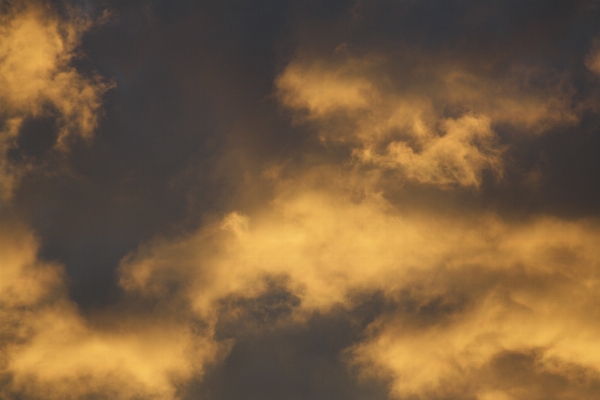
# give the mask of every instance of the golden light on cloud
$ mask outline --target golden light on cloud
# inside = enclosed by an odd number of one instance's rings
[[[574,222],[546,219],[510,225],[489,214],[456,221],[439,215],[407,215],[393,212],[376,200],[355,204],[336,193],[305,193],[277,199],[271,211],[251,219],[235,214],[228,216],[220,228],[231,233],[201,232],[193,237],[143,250],[141,258],[122,266],[124,282],[141,290],[159,285],[168,276],[181,276],[187,283],[187,297],[201,316],[218,310],[220,300],[232,296],[257,297],[267,276],[286,277],[287,288],[301,299],[296,318],[318,311],[326,313],[335,305],[354,306],[358,294],[380,291],[403,312],[382,316],[367,329],[367,339],[348,350],[352,364],[359,366],[362,375],[392,380],[391,389],[395,398],[477,394],[483,399],[504,382],[485,381],[477,375],[505,353],[536,352],[536,365],[540,370],[570,376],[569,368],[576,366],[592,376],[598,375],[599,325],[593,316],[600,300],[597,295],[600,233],[597,223],[588,221]],[[207,247],[220,249],[209,256]],[[497,396],[510,396],[509,392],[498,391]],[[177,271],[176,265],[185,266],[185,272]]]
[[[562,20],[566,11],[554,4],[528,15],[529,6],[440,5],[445,11],[432,11],[421,2],[341,5],[281,5],[281,9],[242,11],[226,4],[110,3],[111,11],[65,2],[14,2],[0,6],[0,397],[9,400],[109,399],[206,400],[323,398],[422,400],[593,400],[600,395],[600,228],[597,176],[598,122],[597,104],[598,24],[591,22],[584,32]],[[564,42],[539,38],[563,28]],[[95,23],[109,15],[114,21],[90,32]],[[429,15],[432,24],[414,23]]]
[[[195,334],[189,321],[165,320],[158,324],[137,318],[119,318],[117,332],[103,330],[93,326],[78,313],[76,305],[67,298],[64,272],[59,265],[38,260],[38,242],[28,229],[9,218],[0,222],[1,240],[0,263],[2,270],[0,285],[0,303],[2,320],[1,367],[3,376],[10,376],[10,384],[1,388],[2,397],[20,393],[30,397],[54,399],[76,399],[96,393],[109,393],[114,399],[146,398],[175,399],[177,383],[202,370],[202,363],[197,360],[213,358],[216,348],[210,341]],[[7,201],[21,176],[29,171],[31,166],[12,163],[7,154],[15,147],[24,119],[44,116],[49,112],[57,112],[58,135],[53,147],[61,151],[67,151],[71,135],[90,140],[97,125],[102,94],[110,87],[99,78],[85,78],[70,65],[82,34],[91,24],[86,18],[61,19],[47,4],[41,3],[18,4],[0,19],[0,106],[4,123],[0,135],[0,200]]]
[[[178,384],[201,372],[205,363],[215,360],[220,347],[198,329],[194,329],[193,322],[176,315],[159,317],[127,314],[102,316],[87,320],[79,313],[75,304],[66,297],[63,272],[59,265],[45,264],[36,260],[38,246],[33,236],[19,224],[6,223],[0,226],[3,251],[0,257],[2,268],[2,280],[0,284],[0,304],[3,326],[0,331],[3,341],[0,347],[2,374],[11,376],[10,385],[3,387],[0,393],[7,398],[17,392],[33,398],[64,399],[76,399],[95,394],[107,394],[116,399],[132,399],[141,396],[151,399],[175,399]]]
[[[69,138],[73,136],[90,140],[97,125],[98,114],[101,106],[101,96],[111,86],[97,78],[87,78],[83,76],[70,65],[75,55],[75,50],[83,33],[92,23],[82,17],[64,20],[55,15],[50,7],[41,2],[34,2],[27,4],[18,4],[0,18],[0,105],[0,111],[5,122],[0,132],[0,199],[10,196],[16,180],[21,173],[18,167],[9,164],[6,158],[7,152],[14,147],[21,126],[26,118],[33,118],[43,116],[55,110],[57,115],[58,134],[55,147],[63,151],[67,151]]]
[[[333,69],[317,63],[308,66],[296,65],[291,65],[286,68],[285,73],[278,77],[277,84],[282,101],[286,106],[301,109],[306,109],[311,119],[321,118],[337,111],[360,111],[370,107],[369,103],[378,98],[376,90],[368,78],[361,75],[362,64],[368,64],[353,60],[338,69]]]
[[[414,395],[421,396],[436,393],[450,393],[459,396],[471,393],[483,398],[495,390],[508,398],[535,397],[536,389],[531,387],[503,387],[506,383],[497,378],[482,376],[486,369],[492,368],[495,361],[508,353],[532,355],[537,369],[576,381],[587,375],[587,379],[598,379],[598,325],[592,317],[599,301],[596,291],[598,280],[597,268],[599,257],[596,248],[598,228],[588,231],[577,224],[566,224],[556,221],[544,221],[518,232],[511,232],[509,240],[500,240],[499,249],[505,247],[506,253],[496,256],[503,263],[501,272],[492,270],[484,263],[453,272],[454,277],[445,276],[426,279],[426,283],[433,295],[421,294],[419,308],[432,307],[448,314],[435,323],[417,326],[409,319],[385,317],[373,324],[371,337],[365,342],[357,345],[351,351],[355,363],[366,367],[363,373],[392,379],[391,390],[399,397]],[[438,287],[438,281],[452,282],[452,287]],[[471,281],[474,275],[479,275],[479,281]],[[443,276],[449,271],[435,271]],[[444,304],[442,299],[450,299],[450,304]],[[572,373],[578,368],[580,377]],[[474,294],[472,302],[465,299]],[[451,281],[462,278],[461,283]]]
[[[358,162],[386,171],[398,171],[401,177],[410,181],[447,187],[454,185],[477,188],[481,182],[481,172],[486,169],[494,171],[498,176],[502,174],[502,146],[498,144],[491,124],[507,123],[525,129],[530,133],[539,133],[553,126],[578,122],[578,115],[570,106],[571,89],[567,83],[547,72],[515,68],[504,81],[496,81],[443,65],[436,69],[426,64],[418,71],[409,71],[413,76],[402,76],[394,83],[392,77],[386,77],[386,66],[383,57],[374,57],[363,61],[350,58],[341,66],[333,65],[327,66],[326,61],[294,60],[276,80],[278,95],[284,105],[297,112],[299,118],[316,125],[322,140],[350,145]],[[528,81],[537,79],[546,80],[550,83],[541,90],[533,87]],[[447,109],[459,110],[457,115],[445,116],[440,104]],[[431,88],[428,79],[439,84]],[[398,91],[390,90],[395,85],[402,87]]]

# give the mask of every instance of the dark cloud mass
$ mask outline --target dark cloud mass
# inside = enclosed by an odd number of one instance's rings
[[[594,1],[160,1],[0,0],[0,398],[10,400],[148,399],[173,400],[301,400],[590,400],[600,398],[600,5]]]

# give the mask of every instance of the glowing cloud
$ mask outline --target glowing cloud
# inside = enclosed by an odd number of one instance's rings
[[[38,242],[32,233],[21,223],[5,218],[3,213],[0,219],[0,320],[0,370],[3,380],[0,396],[6,398],[23,395],[35,398],[56,399],[76,399],[97,394],[117,399],[147,398],[166,399],[176,398],[178,383],[201,373],[204,363],[214,358],[218,347],[189,319],[171,314],[167,317],[159,317],[160,323],[150,317],[123,311],[89,319],[83,317],[67,296],[64,274],[60,265],[38,260]],[[53,146],[59,152],[68,151],[69,139],[76,137],[88,140],[93,136],[101,105],[101,96],[110,86],[97,77],[84,77],[70,65],[82,34],[91,25],[90,21],[73,13],[72,18],[62,19],[45,3],[16,2],[0,18],[0,115],[3,121],[0,131],[0,212],[4,210],[20,177],[33,167],[28,161],[15,162],[8,159],[8,152],[16,147],[22,124],[27,119],[55,115],[59,134]]]
[[[6,157],[8,150],[15,147],[22,123],[27,118],[41,117],[54,112],[57,116],[58,136],[54,147],[62,151],[66,151],[70,137],[79,137],[87,140],[91,138],[96,125],[101,103],[101,96],[110,86],[97,77],[91,78],[85,77],[76,71],[70,64],[73,58],[82,33],[90,26],[91,22],[82,17],[75,16],[66,20],[62,19],[42,3],[17,3],[6,13],[0,16],[0,114],[5,123],[0,129],[0,199],[9,197],[18,178],[28,167],[11,165]]]
[[[446,187],[457,186],[474,187],[480,186],[482,170],[493,170],[498,176],[502,174],[502,150],[492,126],[507,123],[531,133],[540,133],[552,126],[576,123],[578,118],[569,101],[573,91],[565,80],[548,72],[534,69],[513,68],[506,77],[496,79],[473,73],[464,67],[434,63],[422,54],[424,60],[412,71],[403,71],[403,75],[397,76],[388,72],[392,68],[383,57],[373,57],[360,60],[349,58],[342,63],[328,63],[324,60],[309,60],[299,59],[292,61],[276,80],[277,93],[283,105],[295,111],[297,120],[313,124],[324,141],[351,146],[356,162],[383,171],[396,171],[398,179]],[[547,81],[543,89],[536,88],[529,82],[534,79]]]
[[[177,397],[177,385],[192,377],[201,374],[205,364],[215,358],[219,348],[193,321],[181,314],[157,315],[132,314],[124,311],[95,316],[90,320],[80,315],[75,305],[67,298],[60,266],[36,261],[37,243],[33,236],[19,224],[4,222],[0,227],[2,278],[0,282],[0,315],[3,322],[0,332],[3,340],[0,344],[0,365],[2,374],[10,377],[10,385],[2,387],[0,394],[7,397],[15,392],[38,398],[55,399],[75,399],[94,394],[109,395],[116,399],[132,399],[141,396],[151,399],[172,399]]]
[[[161,294],[177,280],[184,296],[200,317],[218,319],[223,300],[232,297],[255,298],[265,291],[265,277],[282,277],[288,290],[301,300],[292,317],[301,319],[315,311],[325,313],[337,304],[352,309],[364,294],[382,292],[396,310],[379,318],[367,329],[365,341],[354,346],[348,353],[352,363],[360,367],[363,375],[391,381],[391,393],[400,398],[455,395],[476,396],[510,396],[502,390],[534,390],[513,387],[499,379],[484,379],[476,375],[507,353],[535,353],[537,369],[570,379],[570,368],[577,367],[594,377],[600,373],[598,360],[600,325],[589,317],[599,305],[597,297],[600,229],[594,222],[567,222],[554,219],[541,219],[521,224],[508,224],[490,214],[457,219],[426,213],[402,214],[375,197],[355,204],[337,192],[305,192],[284,194],[274,202],[271,209],[249,218],[235,213],[226,217],[222,224],[180,240],[155,243],[127,259],[121,268],[122,283],[130,290]]]
[[[537,383],[549,376],[567,383],[554,389],[556,398],[589,397],[600,378],[600,324],[589,317],[600,304],[597,295],[600,229],[596,220],[569,221],[540,216],[521,222],[508,222],[491,212],[448,215],[434,210],[405,210],[386,201],[381,193],[405,180],[444,188],[480,186],[484,169],[502,175],[504,146],[494,129],[504,123],[521,135],[540,135],[554,127],[575,125],[580,117],[571,104],[573,89],[562,76],[537,68],[513,68],[501,77],[443,64],[421,69],[411,78],[394,78],[383,57],[333,62],[294,59],[275,81],[278,100],[294,112],[294,121],[314,127],[325,144],[350,148],[352,168],[341,170],[328,164],[309,168],[283,178],[271,169],[266,172],[278,190],[270,203],[246,216],[235,211],[216,223],[180,238],[154,240],[121,261],[120,284],[129,291],[157,299],[177,288],[177,293],[200,318],[216,325],[226,313],[227,299],[254,299],[269,290],[269,282],[277,280],[297,300],[288,318],[297,322],[340,306],[350,310],[375,293],[382,295],[389,306],[364,332],[363,340],[345,351],[349,364],[358,368],[359,375],[389,383],[390,395],[398,399],[475,398],[482,400],[544,398],[547,394]],[[517,362],[530,362],[528,380],[517,382],[504,370],[517,367]],[[369,186],[374,174],[379,181],[378,191]],[[353,197],[354,190],[362,191],[360,199]],[[538,87],[532,81],[546,82]]]
[[[0,22],[0,213],[0,251],[0,397],[54,400],[95,398],[176,400],[186,397],[185,384],[204,376],[211,364],[221,361],[239,335],[305,324],[316,315],[326,318],[341,309],[353,318],[360,308],[379,301],[355,327],[359,334],[335,349],[358,379],[373,379],[389,388],[389,398],[419,400],[463,399],[492,400],[597,399],[600,377],[600,221],[592,217],[569,220],[539,213],[517,221],[484,206],[472,211],[461,205],[440,209],[412,202],[425,189],[450,198],[452,188],[477,198],[488,186],[483,184],[486,171],[502,179],[511,160],[505,156],[516,136],[538,139],[554,128],[577,126],[583,112],[574,86],[563,74],[547,68],[514,64],[496,69],[475,61],[406,48],[401,55],[374,50],[371,55],[353,56],[349,45],[341,46],[331,55],[320,57],[310,51],[298,53],[274,80],[275,99],[292,114],[292,123],[313,129],[323,145],[319,157],[306,161],[309,151],[300,146],[288,171],[285,161],[253,165],[253,172],[244,171],[242,192],[256,182],[269,188],[251,205],[214,207],[200,226],[188,221],[148,241],[130,240],[117,266],[118,302],[83,311],[69,297],[62,263],[46,261],[38,254],[43,243],[12,208],[11,196],[23,175],[37,166],[33,161],[9,158],[28,119],[55,116],[58,135],[51,148],[59,155],[72,150],[72,140],[90,140],[98,124],[102,95],[111,85],[96,77],[83,76],[72,65],[82,35],[93,23],[73,12],[69,18],[57,15],[45,2],[11,6]],[[256,326],[242,325],[231,336],[220,334],[220,326],[258,314]],[[584,62],[589,70],[600,74],[600,45],[595,40]],[[217,168],[227,169],[232,153],[215,155]],[[275,291],[274,307],[261,307],[260,300]],[[143,202],[149,190],[130,197]],[[407,202],[389,195],[400,190]],[[360,3],[352,11],[357,21]],[[180,175],[163,180],[172,184]]]

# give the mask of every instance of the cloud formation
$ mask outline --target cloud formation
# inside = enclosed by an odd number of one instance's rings
[[[8,152],[15,147],[20,130],[25,120],[51,116],[56,119],[58,133],[54,143],[56,149],[66,152],[70,138],[77,137],[88,140],[93,136],[101,106],[101,96],[111,86],[98,77],[85,77],[71,66],[81,35],[91,26],[91,21],[72,8],[70,18],[62,18],[49,6],[42,2],[17,3],[0,16],[0,111],[4,122],[0,134],[0,144],[1,198],[9,197],[19,176],[28,166],[11,164],[7,157]]]
[[[159,325],[153,317],[129,314],[100,316],[91,320],[80,314],[77,306],[67,296],[66,276],[61,265],[38,259],[39,241],[26,225],[4,212],[10,205],[10,199],[21,178],[34,167],[32,160],[11,157],[11,151],[18,150],[18,140],[25,122],[50,116],[57,127],[57,134],[51,146],[56,151],[66,153],[73,138],[91,140],[98,123],[102,94],[112,86],[99,77],[86,77],[71,66],[82,35],[92,24],[91,20],[76,9],[68,6],[68,17],[61,17],[49,4],[42,2],[16,2],[5,8],[0,20],[0,110],[3,124],[0,133],[0,233],[2,278],[0,282],[0,313],[2,321],[0,349],[0,364],[2,377],[1,396],[7,398],[77,399],[93,395],[108,396],[118,399],[145,398],[175,398],[178,383],[203,370],[201,360],[213,359],[217,348],[188,320],[171,316],[163,318]],[[53,132],[36,132],[40,141]]]
[[[348,55],[314,60],[300,57],[290,63],[276,80],[277,94],[283,104],[297,113],[295,118],[315,125],[322,141],[348,145],[357,163],[380,170],[397,172],[396,179],[447,187],[452,186],[479,187],[483,170],[491,170],[498,176],[502,175],[502,147],[494,130],[497,125],[507,124],[528,134],[540,134],[552,127],[573,124],[579,120],[578,113],[571,103],[573,90],[567,81],[551,71],[515,66],[498,78],[470,71],[469,66],[438,62],[429,55],[416,53],[402,61],[413,64],[399,72],[390,72],[397,60],[386,62],[385,56],[368,56],[358,59]],[[543,81],[545,85],[535,88],[534,81]]]
[[[264,277],[283,277],[287,289],[301,300],[292,315],[300,319],[315,312],[325,313],[340,304],[352,309],[365,293],[381,292],[395,306],[367,327],[365,340],[347,351],[352,364],[360,366],[362,375],[391,380],[392,396],[400,398],[447,398],[453,396],[524,398],[537,395],[534,387],[510,387],[500,378],[480,378],[480,373],[506,354],[532,355],[536,366],[543,373],[555,374],[568,381],[580,379],[571,370],[580,370],[595,383],[600,370],[597,360],[598,325],[591,316],[599,304],[596,294],[600,256],[596,244],[600,238],[599,226],[593,221],[568,222],[547,218],[521,223],[507,223],[491,215],[477,215],[465,220],[430,214],[405,214],[395,211],[376,199],[354,203],[340,194],[303,191],[276,198],[271,209],[250,219],[235,213],[228,216],[220,227],[199,233],[180,241],[161,243],[141,251],[122,266],[122,282],[130,289],[164,294],[172,279],[179,280],[187,299],[198,314],[204,316],[219,311],[221,301],[232,296],[257,297],[266,289]]]
[[[0,22],[0,398],[19,399],[253,399],[543,400],[596,399],[600,390],[600,296],[600,222],[597,208],[584,208],[568,218],[581,193],[592,193],[600,166],[590,155],[600,148],[596,102],[597,19],[591,5],[497,3],[493,5],[414,2],[299,3],[276,6],[157,2],[108,4],[115,21],[90,32],[98,9],[72,7],[69,2],[10,3]],[[530,201],[553,179],[564,186],[562,213],[541,208],[510,209]],[[94,281],[89,305],[73,294],[92,265],[100,266],[110,283]],[[27,153],[28,139],[45,150]],[[113,79],[119,83],[111,96],[103,97]],[[97,67],[107,78],[83,72]],[[566,170],[567,178],[556,179],[555,170]]]
[[[176,397],[177,385],[202,371],[203,363],[211,361],[219,348],[202,335],[201,327],[194,327],[193,321],[174,314],[166,315],[157,311],[149,315],[133,314],[125,310],[98,315],[90,319],[80,314],[76,306],[66,295],[63,269],[58,265],[36,260],[38,245],[33,235],[17,223],[4,223],[0,226],[3,250],[0,260],[3,268],[0,295],[0,307],[4,323],[1,332],[3,338],[1,365],[6,385],[1,389],[2,397],[9,398],[18,393],[32,398],[63,399],[77,399],[94,394],[118,399],[147,398],[167,399]]]

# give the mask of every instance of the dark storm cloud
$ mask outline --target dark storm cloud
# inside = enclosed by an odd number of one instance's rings
[[[598,47],[600,9],[595,2],[482,2],[414,1],[390,2],[170,2],[61,2],[9,3],[3,7],[0,77],[8,83],[0,88],[0,218],[0,316],[9,323],[0,328],[0,395],[7,398],[78,399],[86,398],[213,399],[451,399],[498,400],[596,398],[599,388],[598,298],[600,165]]]

